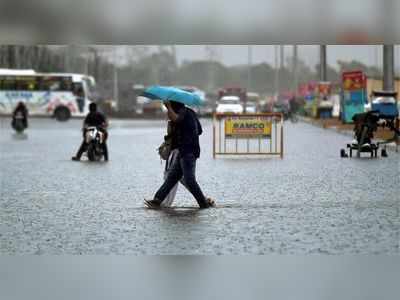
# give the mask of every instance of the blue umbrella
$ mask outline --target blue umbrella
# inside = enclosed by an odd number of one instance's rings
[[[142,95],[147,98],[154,100],[169,101],[173,101],[182,103],[189,106],[200,106],[204,103],[199,96],[199,95],[192,93],[174,87],[152,86],[144,91]]]

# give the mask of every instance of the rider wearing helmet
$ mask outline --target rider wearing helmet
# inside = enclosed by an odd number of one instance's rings
[[[87,145],[85,139],[85,135],[87,127],[97,127],[99,131],[101,131],[104,135],[103,145],[104,157],[105,161],[108,161],[108,148],[106,143],[108,135],[106,128],[107,128],[108,124],[107,120],[104,114],[98,111],[96,102],[89,105],[89,113],[86,117],[84,121],[83,128],[83,141],[76,155],[77,156],[72,157],[72,160],[79,161],[82,155],[85,150]]]

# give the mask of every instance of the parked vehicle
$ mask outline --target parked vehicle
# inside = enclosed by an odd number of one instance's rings
[[[218,104],[216,110],[217,113],[233,113],[240,114],[244,112],[244,110],[243,106],[240,101],[240,98],[237,96],[223,96],[218,102]]]
[[[397,94],[397,92],[383,91],[374,91],[373,94],[374,99],[373,99],[371,107],[372,112],[373,111],[377,111],[383,119],[384,118],[396,118],[399,114],[399,113],[396,100]]]
[[[285,103],[279,102],[275,102],[273,105],[272,112],[277,113],[282,113],[286,121],[287,117],[288,119],[289,112],[289,108],[287,104]]]
[[[258,109],[257,108],[257,103],[253,102],[247,102],[246,105],[246,113],[257,113]]]

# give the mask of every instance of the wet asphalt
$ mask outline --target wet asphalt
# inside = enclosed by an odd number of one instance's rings
[[[197,166],[198,180],[205,194],[214,198],[221,207],[207,210],[184,208],[166,211],[152,211],[144,208],[143,199],[152,197],[162,182],[163,167],[156,151],[165,133],[165,121],[141,120],[134,121],[112,120],[109,141],[110,163],[71,162],[71,158],[81,142],[80,120],[59,123],[50,119],[32,119],[26,135],[16,136],[11,129],[7,118],[0,118],[0,254],[120,254],[149,255],[214,254],[218,255],[237,254],[399,254],[400,234],[399,204],[400,200],[400,153],[390,152],[388,158],[341,159],[338,154],[350,137],[302,123],[285,123],[285,158],[212,158],[212,125],[210,120],[202,120],[205,133],[201,138],[202,154]],[[196,202],[184,188],[180,186],[176,200],[176,206],[196,206]]]

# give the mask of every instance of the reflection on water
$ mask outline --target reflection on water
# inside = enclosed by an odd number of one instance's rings
[[[28,139],[28,135],[27,134],[23,132],[24,133],[14,133],[12,136],[13,140],[26,140]]]
[[[164,213],[168,216],[185,217],[190,217],[192,218],[197,217],[197,216],[200,211],[200,209],[198,208],[192,207],[194,208],[188,208],[184,207],[184,208],[177,209],[173,208],[165,208],[161,210]]]

